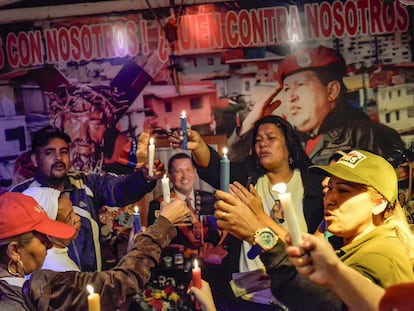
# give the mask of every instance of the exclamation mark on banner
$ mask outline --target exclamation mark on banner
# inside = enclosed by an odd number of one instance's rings
[[[148,37],[147,28],[147,21],[145,20],[141,20],[140,23],[141,32],[142,42],[142,54],[144,55],[148,55],[149,53]]]

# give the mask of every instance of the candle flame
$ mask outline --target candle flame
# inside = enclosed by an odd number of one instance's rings
[[[181,117],[185,118],[186,116],[186,112],[183,110],[181,114]]]
[[[88,284],[87,287],[88,292],[92,295],[93,293],[94,295],[94,289],[92,285]]]
[[[223,155],[227,155],[228,151],[228,150],[225,146],[223,149]]]
[[[276,191],[280,193],[285,193],[287,188],[285,183],[278,183],[276,184],[272,187],[273,192],[274,191]]]
[[[150,145],[154,145],[154,139],[152,136],[149,141],[149,143]]]
[[[199,265],[198,264],[197,258],[196,260],[195,258],[194,262],[193,266],[194,264],[194,269],[198,269]]]
[[[138,213],[139,211],[139,210],[138,206],[135,206],[134,209],[135,213]]]

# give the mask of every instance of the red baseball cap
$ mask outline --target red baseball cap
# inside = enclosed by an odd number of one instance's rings
[[[380,302],[379,310],[382,311],[394,310],[405,311],[412,311],[414,308],[414,295],[413,297],[414,289],[414,282],[410,282],[406,283],[402,283],[391,286],[386,289],[385,293]]]
[[[13,192],[7,192],[0,195],[0,239],[4,239],[13,237],[33,231],[39,232],[49,236],[61,239],[71,239],[75,234],[75,227],[50,219],[46,213],[34,199],[21,193]]]
[[[292,74],[302,71],[332,66],[337,74],[341,76],[344,76],[346,72],[346,64],[344,58],[334,49],[321,46],[316,47],[304,47],[285,57],[281,63],[279,63],[278,70],[276,76],[281,86],[285,78]]]

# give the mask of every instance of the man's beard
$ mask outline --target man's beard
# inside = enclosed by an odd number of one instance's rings
[[[54,164],[53,164],[50,171],[48,175],[42,175],[41,173],[40,178],[42,180],[44,180],[47,185],[52,187],[52,188],[60,186],[64,181],[67,175],[67,171],[65,168],[64,172],[59,172],[57,175],[54,170],[54,165],[58,164],[56,163]],[[66,165],[62,162],[59,162],[60,165]]]
[[[98,160],[99,160],[101,152],[99,147],[98,147],[92,143],[88,143],[79,141],[73,141],[71,149],[71,159],[72,168],[77,172],[89,172],[87,173],[95,172],[97,169]]]

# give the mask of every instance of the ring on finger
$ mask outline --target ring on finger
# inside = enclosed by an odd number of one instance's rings
[[[224,212],[223,212],[222,217],[223,221],[226,217],[226,214],[228,213]]]
[[[301,254],[298,260],[299,264],[304,264],[306,259],[307,261],[309,257],[309,256],[307,252],[305,252]]]

